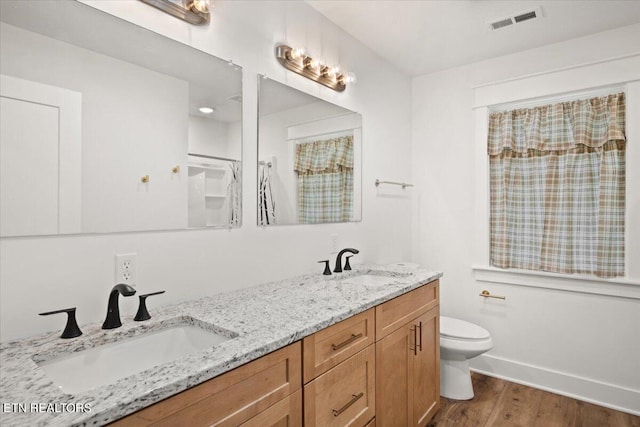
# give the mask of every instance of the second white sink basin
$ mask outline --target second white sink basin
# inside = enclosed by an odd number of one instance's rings
[[[58,358],[39,363],[39,366],[61,391],[68,394],[76,394],[97,387],[113,383],[122,378],[127,377],[153,367],[176,360],[195,352],[207,349],[234,337],[232,332],[228,336],[211,332],[195,326],[183,324],[89,349]]]

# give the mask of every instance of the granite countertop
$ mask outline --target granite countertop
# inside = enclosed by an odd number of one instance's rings
[[[123,317],[123,326],[113,330],[102,330],[100,323],[82,327],[84,335],[70,340],[59,339],[59,331],[38,336],[0,344],[0,422],[3,426],[50,425],[57,426],[102,425],[115,420],[301,339],[313,333],[441,277],[443,273],[399,266],[359,265],[352,271],[330,276],[306,275],[154,309],[150,321],[133,322],[131,318]],[[155,367],[107,385],[73,395],[63,393],[36,364],[68,354],[173,325],[186,323],[220,331],[232,331],[236,337],[178,360]],[[344,279],[362,274],[375,274],[389,278],[386,284],[344,283]]]

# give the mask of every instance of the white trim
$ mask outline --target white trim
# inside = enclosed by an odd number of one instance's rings
[[[599,381],[593,379],[541,367],[487,354],[485,354],[470,360],[471,370],[483,374],[491,376],[584,401],[635,415],[640,415],[640,390],[633,389]]]
[[[509,111],[515,109],[531,108],[546,105],[573,101],[583,99],[587,99],[604,96],[624,92],[626,88],[624,84],[620,85],[618,84],[589,89],[581,91],[574,91],[548,96],[537,97],[526,100],[519,100],[506,103],[492,105],[488,108],[491,113],[505,111]]]
[[[474,89],[474,104],[476,107],[497,105],[521,100],[525,102],[529,100],[547,96],[554,96],[608,86],[621,85],[640,80],[640,56],[634,55],[630,57],[603,62],[579,68],[574,68],[532,77],[524,78]]]
[[[562,291],[600,295],[640,300],[640,282],[626,279],[603,279],[581,275],[567,275],[554,273],[513,269],[507,270],[489,266],[475,265],[472,268],[475,280],[481,282],[497,283],[521,286],[551,289]]]
[[[528,78],[546,75],[555,73],[599,64],[640,56],[640,51],[635,53],[621,55],[609,58],[564,67],[533,73],[511,78],[490,82],[480,84],[470,87],[474,89],[520,80]]]

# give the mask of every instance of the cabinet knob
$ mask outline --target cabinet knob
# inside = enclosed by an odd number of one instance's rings
[[[149,175],[145,175],[141,177],[141,182],[146,183],[148,183],[150,179]]]

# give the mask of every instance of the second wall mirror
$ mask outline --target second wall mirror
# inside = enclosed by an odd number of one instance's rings
[[[259,75],[258,178],[258,206],[257,219],[258,225],[278,225],[352,222],[361,220],[362,119],[360,114]]]

